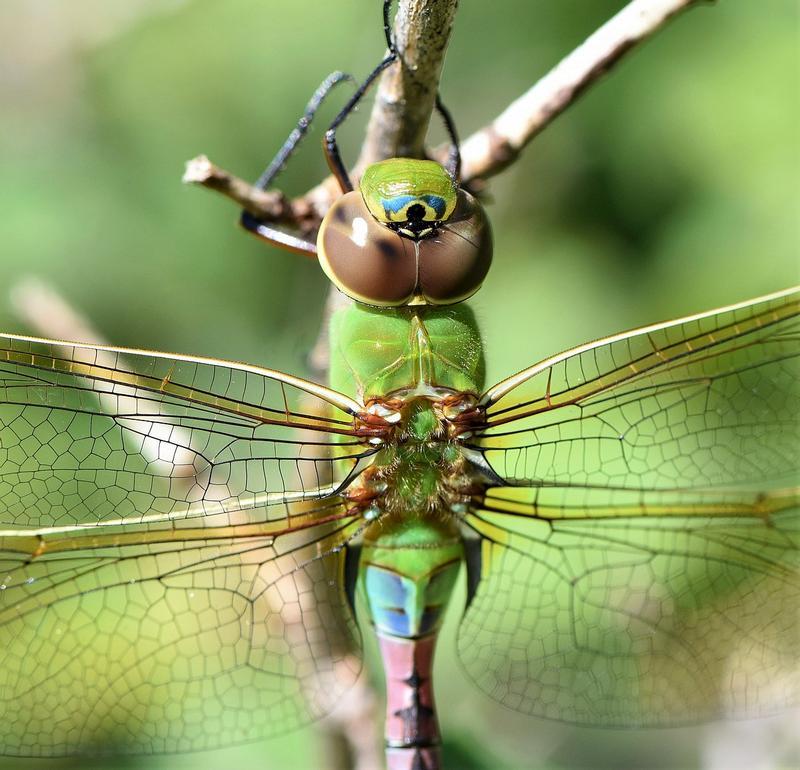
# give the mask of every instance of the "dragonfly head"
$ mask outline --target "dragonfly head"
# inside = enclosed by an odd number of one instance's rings
[[[370,165],[363,173],[359,190],[347,193],[336,201],[323,220],[317,239],[318,256],[324,271],[341,291],[361,303],[382,307],[396,307],[421,304],[446,305],[463,301],[477,291],[487,274],[492,259],[492,237],[488,220],[479,202],[465,190],[460,189],[445,169],[434,161],[395,158]]]

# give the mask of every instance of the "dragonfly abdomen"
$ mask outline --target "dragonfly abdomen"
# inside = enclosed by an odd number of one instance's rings
[[[387,706],[385,728],[387,762],[390,770],[440,766],[439,753],[440,737],[433,694],[432,677],[433,658],[437,636],[464,557],[464,551],[455,516],[417,515],[410,510],[403,514],[397,512],[373,523],[366,531],[361,553],[359,587],[371,623],[375,629],[381,651],[387,688]]]

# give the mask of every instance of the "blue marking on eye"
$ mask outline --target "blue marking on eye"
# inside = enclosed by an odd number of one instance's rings
[[[423,201],[435,212],[437,219],[441,219],[444,214],[446,206],[445,200],[440,196],[432,194],[426,194],[421,196],[401,195],[388,199],[381,199],[381,203],[387,215],[399,213],[403,208],[416,201]]]
[[[445,210],[445,200],[440,196],[430,194],[421,196],[424,201],[435,211],[438,220],[443,217]]]
[[[385,211],[393,213],[397,213],[403,209],[406,205],[418,199],[414,196],[407,195],[403,195],[388,199],[382,199],[381,203]]]

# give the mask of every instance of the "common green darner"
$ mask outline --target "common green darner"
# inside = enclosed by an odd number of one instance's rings
[[[128,744],[144,750],[195,748],[281,730],[328,709],[354,675],[354,661],[345,651],[358,645],[345,589],[357,533],[369,549],[368,530],[386,532],[398,506],[385,495],[413,477],[412,495],[434,464],[455,466],[433,476],[434,528],[456,522],[459,531],[416,546],[440,544],[445,590],[453,557],[465,554],[473,597],[461,631],[460,651],[469,671],[498,699],[522,711],[582,721],[623,723],[696,718],[713,711],[777,708],[788,696],[771,689],[794,660],[796,578],[791,573],[796,390],[796,298],[784,295],[574,350],[487,391],[478,381],[479,361],[467,364],[472,380],[449,365],[390,372],[400,388],[382,382],[378,396],[405,396],[398,405],[368,398],[351,384],[338,385],[345,395],[279,373],[182,358],[18,340],[6,346],[3,446],[6,514],[19,527],[5,538],[5,630],[33,657],[4,666],[6,676],[21,676],[14,709],[20,752],[62,751],[93,731],[90,714],[74,724],[53,725],[51,702],[67,697],[75,710],[98,691]],[[347,311],[372,325],[378,322],[425,332],[451,314],[422,307],[412,311]],[[447,402],[419,385],[441,389],[454,372],[463,379]],[[462,335],[478,350],[475,326],[461,313]],[[408,560],[440,549],[415,547],[401,551]],[[399,692],[412,700],[425,689],[409,685]],[[382,607],[391,622],[401,604]],[[407,340],[390,328],[387,342]],[[296,406],[304,395],[319,407]],[[401,599],[420,586],[412,580]],[[404,456],[386,458],[396,445]]]

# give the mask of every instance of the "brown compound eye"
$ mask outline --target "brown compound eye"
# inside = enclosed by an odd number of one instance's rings
[[[352,191],[344,195],[335,202],[324,218],[317,239],[318,259],[328,278],[344,293],[358,301],[375,306],[400,306],[408,304],[415,295],[417,282],[417,260],[414,242],[403,237],[376,220],[369,211],[360,192]]]
[[[479,288],[491,265],[492,253],[491,229],[481,205],[467,192],[459,190],[456,207],[449,219],[437,227],[429,236],[417,239],[402,236],[373,217],[359,192],[349,192],[336,201],[323,220],[317,239],[318,258],[325,273],[341,291],[359,302],[376,306],[396,307],[411,304],[447,305],[463,301]]]
[[[479,289],[491,266],[493,246],[491,228],[483,208],[475,198],[465,191],[459,189],[456,207],[451,217],[430,236],[418,241],[419,249],[418,291],[429,304],[440,305],[452,304],[465,300]]]

